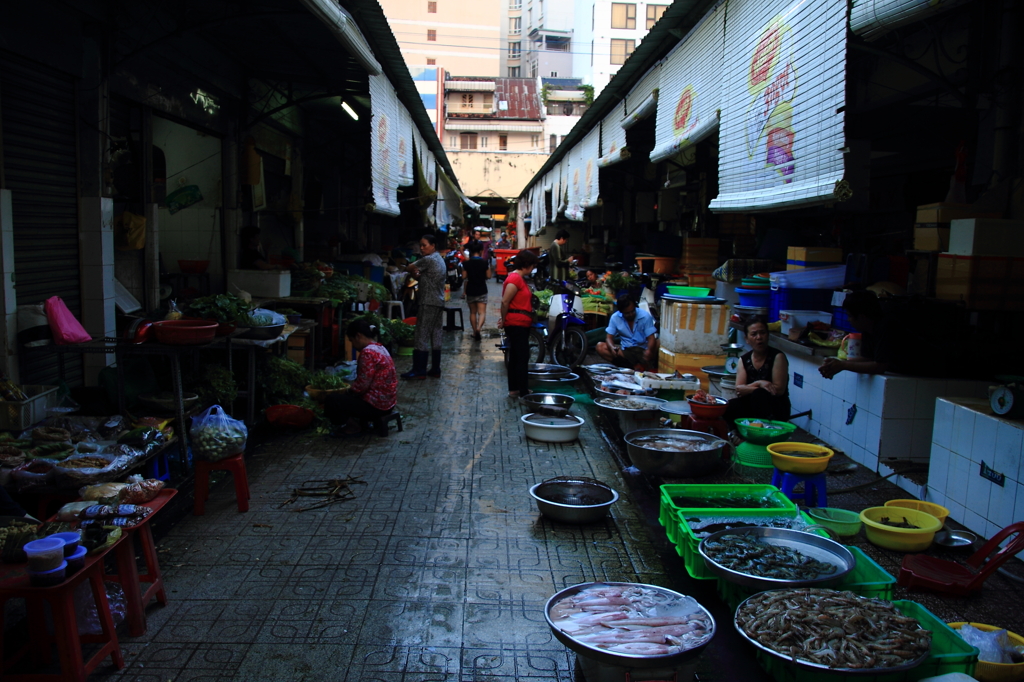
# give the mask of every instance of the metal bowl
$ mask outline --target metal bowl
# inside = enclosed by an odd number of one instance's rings
[[[555,364],[541,363],[530,363],[528,366],[528,374],[531,378],[552,379],[563,377],[568,375],[572,371],[570,367]]]
[[[942,528],[934,535],[934,543],[946,549],[961,551],[970,551],[974,549],[974,544],[978,541],[978,536],[968,531],[960,530],[953,530]]]
[[[571,372],[565,376],[551,377],[546,375],[532,374],[528,376],[528,383],[529,387],[534,388],[556,387],[570,385],[580,378],[578,374]]]
[[[282,333],[284,329],[284,324],[259,327],[251,327],[246,331],[240,334],[237,338],[243,339],[264,340],[270,340],[278,338]]]
[[[615,413],[621,413],[626,414],[636,419],[655,419],[660,416],[661,408],[667,401],[658,398],[643,396],[627,396],[615,395],[613,396],[601,396],[595,402],[601,409],[611,411]],[[650,406],[649,409],[633,409],[615,405],[598,402],[599,400],[609,402],[622,402],[626,400],[641,402]]]
[[[553,607],[563,599],[591,587],[601,585],[645,588],[659,593],[666,599],[684,599],[688,596],[669,589],[654,585],[638,583],[608,582],[600,583],[592,582],[575,585],[562,590],[551,597],[546,604],[544,609],[545,617],[552,632],[559,641],[577,654],[611,666],[631,668],[668,668],[677,667],[698,657],[714,636],[716,624],[712,615],[698,603],[694,602],[710,624],[710,635],[702,644],[674,654],[650,656],[610,652],[579,641],[562,631],[553,621],[550,614]]]
[[[528,395],[520,398],[520,403],[530,411],[535,413],[554,416],[563,416],[567,415],[575,401],[574,397],[555,393],[532,393]]]
[[[727,581],[745,587],[763,590],[812,586],[817,587],[828,587],[836,584],[855,567],[856,559],[847,548],[835,541],[810,533],[788,529],[755,526],[719,531],[708,536],[701,541],[698,549],[710,571]],[[706,554],[706,543],[718,541],[724,535],[755,535],[760,541],[793,549],[807,556],[836,566],[836,571],[829,575],[803,580],[789,580],[755,576],[728,568],[718,563]]]
[[[713,435],[701,432],[676,429],[642,429],[628,433],[624,438],[631,461],[642,473],[676,478],[685,478],[702,476],[712,473],[720,467],[726,459],[724,455],[727,442]],[[694,442],[706,443],[708,449],[695,452],[675,452],[652,449],[636,443],[636,439],[651,436]]]
[[[862,677],[870,675],[888,678],[890,673],[896,674],[908,671],[921,665],[931,655],[931,651],[927,652],[918,658],[902,665],[886,668],[834,668],[824,664],[815,663],[773,650],[748,635],[738,621],[740,609],[747,600],[743,601],[737,608],[734,618],[734,626],[741,636],[758,649],[779,660],[783,668],[803,669],[802,671],[792,670],[786,670],[787,679],[795,679],[834,680],[847,679],[852,676]],[[747,598],[748,600],[757,596],[756,594]],[[897,675],[893,675],[898,679],[904,679]],[[900,610],[897,602],[897,610]]]
[[[564,476],[550,479],[532,486],[529,492],[536,502],[538,510],[544,515],[556,521],[567,523],[590,523],[598,521],[605,517],[611,505],[619,499],[618,493],[604,483],[586,477],[568,477]]]
[[[597,393],[603,396],[620,397],[618,398],[629,397],[651,397],[657,393],[657,389],[643,389],[642,392],[634,392],[628,396],[603,389],[599,386],[595,386],[594,388]]]
[[[530,439],[542,442],[571,442],[578,439],[580,431],[586,420],[573,415],[558,417],[531,413],[520,417],[524,427],[525,435]]]

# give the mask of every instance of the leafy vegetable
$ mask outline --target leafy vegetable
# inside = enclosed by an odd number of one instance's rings
[[[617,292],[629,289],[639,281],[636,278],[624,272],[613,272],[607,279],[606,283],[613,291]]]
[[[348,383],[339,375],[321,371],[312,373],[309,385],[314,389],[325,390],[334,390],[348,387]]]
[[[261,327],[272,326],[274,325],[274,321],[272,317],[268,315],[247,315],[239,321],[242,325],[250,327]]]
[[[285,316],[295,315],[299,315],[300,313],[294,309],[286,308],[278,308],[275,312]]]
[[[229,406],[236,400],[238,393],[237,384],[231,372],[222,365],[203,365],[195,380],[189,383],[191,387],[198,395],[203,405],[219,404],[225,406]]]
[[[188,308],[188,314],[202,319],[213,320],[223,324],[239,322],[250,313],[250,304],[243,299],[232,294],[227,293],[197,298],[192,301]]]
[[[284,357],[272,356],[262,356],[261,366],[257,373],[259,382],[264,391],[265,400],[268,405],[279,404],[294,404],[303,394],[306,385],[310,384],[310,373],[304,366]]]

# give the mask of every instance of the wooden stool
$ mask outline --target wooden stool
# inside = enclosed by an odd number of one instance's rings
[[[464,330],[464,326],[463,311],[461,307],[447,307],[444,309],[446,316],[446,322],[443,328],[445,330]],[[457,313],[459,318],[458,325],[455,324],[455,314]]]
[[[372,421],[372,426],[375,433],[380,436],[385,437],[389,434],[389,423],[394,420],[397,424],[397,431],[402,433],[403,429],[402,417],[397,408],[393,408],[390,413]]]
[[[250,495],[243,453],[223,459],[217,462],[211,462],[203,460],[196,460],[195,479],[195,492],[194,515],[201,517],[204,513],[205,502],[209,496],[209,477],[211,472],[217,470],[229,471],[233,475],[238,508],[240,512],[248,512]]]

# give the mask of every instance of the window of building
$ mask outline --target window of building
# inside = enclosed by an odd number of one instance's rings
[[[527,27],[529,28],[533,26],[533,12],[532,8],[531,8],[527,10]]]
[[[460,149],[465,150],[473,150],[477,149],[477,133],[460,133],[459,137],[460,139]]]
[[[450,136],[449,139],[449,147],[453,149],[457,147],[458,141],[457,137],[455,136]]]
[[[432,0],[427,2],[427,13],[437,13],[437,2]]]
[[[426,60],[426,64],[429,65],[436,65],[436,59],[434,58],[427,58]]]
[[[474,95],[471,93],[464,93],[461,97],[461,108],[473,108],[474,104]]]
[[[536,149],[540,144],[540,135],[534,133],[531,137],[531,149]]]
[[[482,107],[487,110],[491,110],[493,107],[493,93],[483,93]]]
[[[427,33],[427,40],[430,41],[436,41],[437,37],[436,30],[428,30]]]
[[[667,5],[649,5],[646,6],[646,27],[649,31],[662,16],[667,8]]]
[[[508,135],[499,135],[499,149],[502,151],[507,151],[508,147]]]
[[[521,77],[521,66],[515,66],[513,67],[508,67],[508,78],[517,78]]]
[[[635,40],[611,39],[611,45],[610,64],[624,64],[627,58],[631,55],[635,48]]]
[[[558,141],[557,143],[558,136],[552,133],[549,138],[549,153],[554,153],[558,145]]]
[[[522,17],[514,17],[509,19],[510,25],[509,30],[510,34],[517,35],[521,34],[522,22]]]
[[[510,0],[509,5],[509,9],[514,10],[520,10],[522,6],[522,0]]]
[[[511,59],[519,59],[521,56],[521,42],[517,41],[513,42],[509,42],[509,46],[508,57]]]
[[[479,141],[480,148],[484,149],[487,148],[488,144],[488,137],[486,136],[480,136]]]
[[[536,62],[532,62],[531,65],[531,77],[536,78],[538,74],[538,63]]]
[[[611,24],[611,28],[618,29],[636,29],[636,5],[629,3],[612,3]]]
[[[550,72],[550,77],[555,78],[559,77],[558,76],[558,72],[557,71],[554,71]]]

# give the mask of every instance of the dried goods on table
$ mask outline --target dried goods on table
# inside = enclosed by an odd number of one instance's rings
[[[33,429],[31,434],[33,441],[40,442],[63,442],[71,440],[71,433],[66,429],[54,427],[40,427]]]
[[[769,649],[785,656],[814,664],[843,669],[889,668],[908,664],[927,655],[931,647],[931,632],[922,628],[916,619],[903,615],[889,602],[859,596],[851,592],[811,588],[763,592],[747,599],[735,613],[735,622],[745,635]]]

